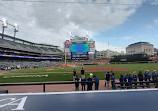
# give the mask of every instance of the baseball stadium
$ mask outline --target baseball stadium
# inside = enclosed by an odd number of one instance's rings
[[[107,0],[54,0],[0,0],[0,74],[0,111],[10,111],[14,110],[21,111],[53,111],[51,110],[60,111],[97,111],[95,110],[101,111],[105,110],[110,111],[150,111],[157,111],[158,109],[157,103],[158,89],[158,51],[157,40],[155,37],[158,33],[155,29],[158,28],[158,17],[153,10],[158,9],[158,3],[156,2],[145,0],[131,0],[127,1]],[[141,14],[147,18],[140,17]]]

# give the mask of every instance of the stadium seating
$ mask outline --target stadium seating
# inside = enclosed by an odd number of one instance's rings
[[[0,37],[0,47],[7,48],[11,49],[24,51],[31,52],[42,53],[46,54],[61,53],[62,51],[58,49],[53,48],[41,47],[33,46],[25,44],[15,42],[7,40],[1,39]]]
[[[9,66],[11,69],[15,69],[30,68],[45,67],[59,66],[61,66],[59,65],[63,63],[61,62],[54,62],[56,61],[50,62],[36,62],[24,61],[20,62],[19,60],[19,62],[13,61],[15,62],[11,61],[13,62],[0,62],[0,67],[2,71],[3,69],[1,68],[3,67],[7,68],[3,70],[9,70],[8,69]]]

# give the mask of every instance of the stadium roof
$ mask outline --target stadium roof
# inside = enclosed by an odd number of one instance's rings
[[[8,38],[14,40],[12,41],[16,40],[14,41],[19,41],[25,43],[36,46],[37,45],[43,47],[43,46],[50,47],[60,47],[58,46],[48,44],[44,44],[36,43],[28,41],[21,39],[17,38],[7,35],[3,34],[4,36],[4,38]],[[2,36],[2,33],[0,33],[0,36]]]

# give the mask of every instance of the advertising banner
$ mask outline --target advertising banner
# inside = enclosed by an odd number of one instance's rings
[[[88,39],[85,37],[76,37],[75,40],[78,41],[86,41]]]
[[[95,49],[94,48],[90,48],[90,52],[95,52]]]
[[[70,52],[69,48],[64,49],[67,51],[65,52]]]
[[[73,43],[69,41],[65,41],[65,46],[67,44],[68,45]]]
[[[88,41],[85,43],[90,44],[94,44],[96,42],[94,41]]]
[[[72,52],[72,55],[87,55],[89,53],[85,52]]]
[[[94,44],[90,44],[90,48],[94,48]]]

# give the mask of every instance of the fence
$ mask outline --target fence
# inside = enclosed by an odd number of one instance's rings
[[[129,89],[134,87],[135,88],[142,87],[142,88],[146,87],[150,88],[151,86],[155,86],[156,89],[158,86],[158,79],[151,81],[146,81],[132,82],[119,82],[115,83],[115,86],[117,86],[113,89],[118,89],[119,88],[124,89],[125,88]],[[144,84],[145,84],[145,85],[144,86]]]

